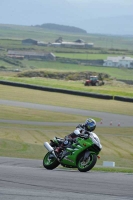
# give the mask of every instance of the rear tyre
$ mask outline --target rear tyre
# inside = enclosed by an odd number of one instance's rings
[[[56,158],[50,155],[52,154],[49,152],[44,156],[43,163],[43,165],[46,169],[51,170],[55,168],[60,164]]]
[[[77,165],[79,171],[82,172],[86,172],[92,169],[96,163],[97,161],[97,155],[95,154],[90,154],[88,158],[84,161],[84,154],[83,154],[79,157]]]

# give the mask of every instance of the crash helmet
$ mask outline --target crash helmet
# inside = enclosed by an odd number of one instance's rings
[[[94,130],[96,127],[96,121],[94,119],[90,118],[88,119],[87,119],[84,125],[85,125],[85,130],[89,131],[90,132],[94,131]]]

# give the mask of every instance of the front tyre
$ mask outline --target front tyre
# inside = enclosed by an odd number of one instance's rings
[[[78,170],[81,172],[86,172],[92,169],[96,163],[97,161],[97,155],[95,154],[90,154],[88,158],[85,160],[84,159],[84,154],[82,154],[79,158],[77,164]]]
[[[55,168],[60,164],[57,159],[53,156],[52,155],[49,151],[44,157],[43,161],[43,165],[46,169],[51,170]]]

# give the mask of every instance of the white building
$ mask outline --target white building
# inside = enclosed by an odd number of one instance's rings
[[[103,66],[118,67],[133,68],[133,58],[124,56],[120,56],[116,57],[107,57],[106,61],[105,59],[104,62]]]
[[[72,42],[64,42],[58,43],[57,42],[49,44],[49,46],[59,47],[60,45],[60,47],[75,48],[92,48],[94,44],[92,43],[86,43]]]

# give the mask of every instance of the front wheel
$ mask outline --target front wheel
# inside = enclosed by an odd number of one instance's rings
[[[96,163],[97,161],[97,155],[95,154],[90,154],[88,158],[85,160],[84,159],[84,154],[83,154],[79,157],[77,165],[79,171],[82,172],[86,172],[92,169]]]
[[[43,162],[43,166],[47,169],[51,170],[55,168],[60,164],[56,158],[49,152],[44,156]]]

